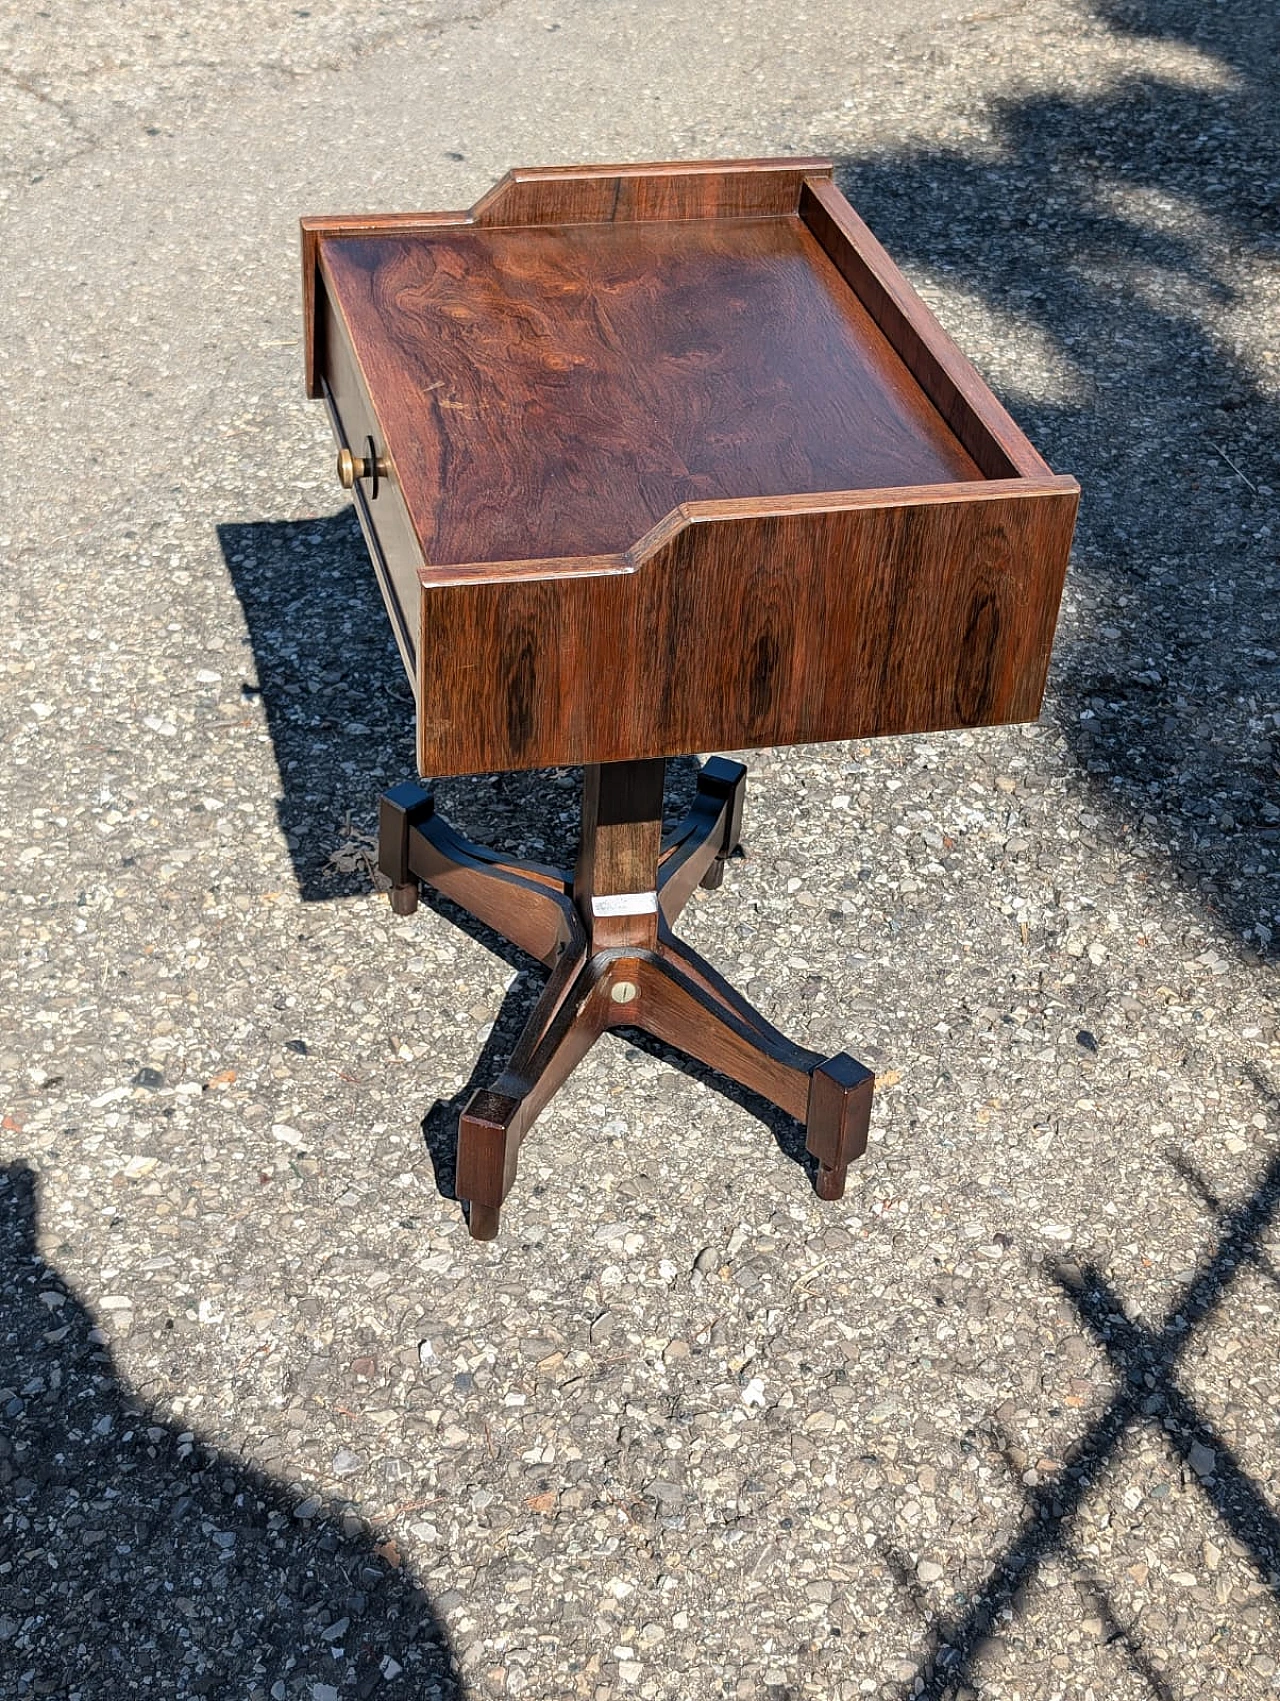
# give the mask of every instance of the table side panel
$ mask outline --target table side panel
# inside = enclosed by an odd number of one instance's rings
[[[389,456],[389,476],[380,480],[377,498],[369,498],[363,484],[354,492],[358,514],[376,562],[380,556],[387,572],[383,588],[406,668],[416,692],[418,670],[416,665],[419,571],[424,563],[416,534],[395,477],[394,456]],[[336,311],[322,282],[318,289],[317,314],[323,328],[324,372],[333,411],[340,425],[340,440],[358,456],[363,455],[366,437],[372,437],[380,454],[388,454],[386,438],[371,400],[342,315]]]
[[[694,520],[679,530],[631,571],[559,578],[423,585],[418,759],[424,774],[460,773],[919,732],[1032,719],[1039,713],[1078,498],[1073,480],[969,486],[970,499]]]

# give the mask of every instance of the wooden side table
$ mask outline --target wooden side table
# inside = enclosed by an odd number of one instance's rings
[[[1076,482],[1050,472],[832,183],[829,161],[785,160],[513,171],[469,212],[306,219],[302,227],[308,394],[327,399],[340,456],[416,700],[419,771],[433,775],[583,764],[582,848],[572,873],[517,861],[464,841],[436,815],[429,787],[400,785],[382,801],[379,860],[398,912],[412,912],[423,880],[549,966],[551,977],[504,1074],[468,1104],[459,1127],[458,1184],[476,1238],[495,1236],[523,1135],[598,1034],[610,1026],[638,1026],[758,1092],[804,1123],[822,1197],[837,1198],[866,1143],[873,1075],[844,1053],[828,1059],[790,1043],[673,933],[675,919],[697,885],[715,886],[741,832],[745,769],[715,757],[703,767],[689,818],[662,840],[664,759],[687,751],[866,737],[1033,719],[1039,711],[1078,498]]]

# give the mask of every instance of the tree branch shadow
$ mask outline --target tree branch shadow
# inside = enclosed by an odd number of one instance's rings
[[[1176,80],[1148,72],[1116,76],[1098,92],[1003,99],[987,109],[993,133],[983,147],[896,147],[839,161],[840,184],[892,253],[920,275],[937,311],[983,324],[1002,371],[991,379],[1052,465],[1077,473],[1085,494],[1046,710],[1092,790],[1105,824],[1157,874],[1170,867],[1206,916],[1231,932],[1246,966],[1280,945],[1280,700],[1274,485],[1280,484],[1280,409],[1258,336],[1244,322],[1260,274],[1280,257],[1280,104],[1275,98],[1280,15],[1249,0],[1093,0],[1094,11],[1115,33],[1195,49]],[[1059,1273],[1059,1283],[1112,1360],[1117,1390],[1057,1481],[1027,1491],[1021,1532],[996,1558],[966,1613],[929,1622],[919,1673],[903,1692],[942,1701],[968,1685],[991,1627],[1048,1554],[1065,1550],[1083,1499],[1135,1425],[1155,1424],[1275,1599],[1280,1568],[1280,1517],[1176,1379],[1178,1359],[1195,1330],[1211,1327],[1241,1267],[1276,1279],[1260,1239],[1280,1207],[1280,1157],[1274,1158],[1245,1202],[1229,1208],[1185,1159],[1171,1160],[1215,1218],[1216,1244],[1174,1312],[1150,1330],[1126,1322],[1119,1297],[1096,1269]],[[1154,1698],[1170,1701],[1174,1687],[1107,1601],[1116,1646]]]
[[[1051,1274],[1111,1361],[1117,1388],[1104,1411],[1070,1450],[1071,1460],[1059,1479],[1026,1492],[1022,1531],[995,1561],[962,1619],[936,1618],[927,1632],[933,1646],[918,1677],[902,1694],[946,1701],[965,1684],[999,1613],[1013,1608],[1015,1594],[1046,1558],[1069,1547],[1072,1525],[1085,1498],[1133,1427],[1153,1423],[1246,1553],[1260,1580],[1280,1605],[1280,1519],[1224,1441],[1177,1383],[1176,1369],[1196,1330],[1219,1310],[1240,1270],[1256,1262],[1260,1240],[1280,1210],[1280,1156],[1277,1152],[1247,1199],[1220,1216],[1217,1241],[1183,1296],[1157,1328],[1126,1321],[1120,1299],[1098,1269],[1062,1266]],[[1145,1674],[1154,1695],[1166,1700],[1159,1676],[1152,1667]],[[1135,1652],[1130,1664],[1141,1676],[1146,1655]]]
[[[1258,953],[1280,946],[1277,889],[1280,862],[1279,606],[1275,594],[1279,414],[1262,351],[1217,323],[1223,309],[1242,315],[1256,275],[1280,256],[1280,104],[1274,97],[1280,17],[1248,0],[1094,0],[1097,13],[1117,31],[1186,43],[1204,57],[1181,81],[1122,75],[1099,94],[1043,94],[994,102],[987,112],[995,137],[979,151],[935,145],[840,159],[839,182],[893,255],[921,273],[943,317],[969,314],[986,332],[995,385],[1050,463],[1078,475],[1084,492],[1066,614],[1056,648],[1047,709],[1105,809],[1143,856],[1169,862],[1198,901]]]

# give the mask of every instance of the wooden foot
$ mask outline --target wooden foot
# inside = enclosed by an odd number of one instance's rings
[[[522,1033],[507,1068],[491,1088],[475,1092],[460,1118],[457,1160],[457,1193],[475,1207],[496,1212],[514,1184],[519,1146],[543,1107],[592,1045],[606,1024],[604,1009],[607,993],[603,964],[566,952],[549,980]]]
[[[727,859],[722,856],[717,856],[711,863],[698,884],[702,889],[711,890],[719,889],[723,882],[725,863]]]
[[[664,843],[658,871],[659,904],[666,924],[672,926],[698,886],[713,890],[721,884],[725,860],[739,847],[745,796],[747,770],[742,764],[712,757],[698,774],[695,800],[687,815]]]
[[[638,761],[587,768],[584,780],[582,846],[574,874],[502,857],[461,837],[436,816],[429,789],[401,785],[383,799],[378,864],[392,882],[391,901],[398,913],[412,913],[422,881],[551,967],[551,975],[500,1078],[471,1097],[460,1119],[456,1182],[473,1239],[493,1239],[499,1231],[501,1208],[515,1180],[518,1150],[536,1117],[604,1029],[622,1026],[644,1030],[767,1099],[805,1125],[807,1150],[818,1160],[817,1193],[826,1200],[842,1196],[849,1164],[865,1150],[874,1076],[845,1053],[828,1059],[787,1039],[705,961],[672,934],[671,925],[698,885],[716,887],[740,836],[746,772],[742,765],[715,758],[704,765],[690,813],[664,843],[661,839],[663,761]]]
[[[835,1200],[843,1196],[848,1165],[866,1151],[875,1075],[843,1052],[818,1065],[812,1073],[806,1115],[806,1148],[819,1162],[817,1193],[824,1199]]]
[[[825,1201],[836,1202],[844,1196],[847,1177],[847,1166],[832,1169],[820,1163],[815,1183],[815,1194]]]
[[[469,1232],[472,1239],[480,1241],[492,1240],[497,1238],[500,1228],[501,1213],[499,1209],[471,1202],[468,1207],[467,1218]]]

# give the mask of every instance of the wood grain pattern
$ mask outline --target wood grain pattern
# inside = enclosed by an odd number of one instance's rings
[[[990,478],[1050,476],[1050,470],[933,315],[880,244],[833,183],[813,179],[805,185],[800,215],[903,359],[921,387],[985,475]]]
[[[973,480],[977,467],[799,218],[440,232],[428,241],[396,235],[346,239],[322,249],[322,273],[356,350],[429,565],[589,555],[626,550],[676,505],[694,500]]]
[[[420,652],[424,682],[418,756],[424,772],[455,772],[668,755],[699,748],[738,748],[943,729],[1035,718],[1041,700],[1078,495],[1074,481],[1051,479],[1039,485],[1010,480],[952,488],[950,501],[896,501],[887,493],[850,493],[848,507],[758,513],[730,503],[706,516],[693,507],[684,525],[643,560],[625,570],[561,577],[429,582],[424,588]],[[607,690],[575,688],[583,656],[608,657]]]
[[[410,214],[344,215],[310,217],[300,220],[302,267],[302,299],[306,395],[314,399],[322,396],[322,375],[326,366],[327,334],[320,307],[319,257],[322,240],[356,234],[369,234],[388,229],[404,234],[469,223],[470,215],[464,211]]]
[[[796,213],[805,183],[831,177],[832,161],[823,157],[799,157],[783,160],[771,159],[520,168],[510,171],[469,211],[336,215],[301,219],[303,312],[307,396],[320,396],[319,374],[323,369],[323,329],[315,315],[320,239],[393,230],[401,234],[469,224],[505,225],[754,216]]]

